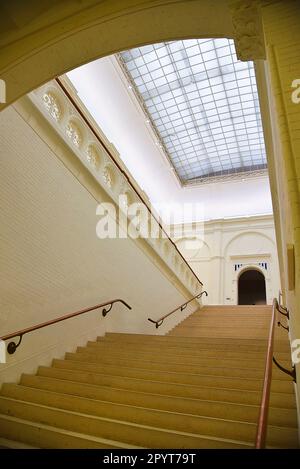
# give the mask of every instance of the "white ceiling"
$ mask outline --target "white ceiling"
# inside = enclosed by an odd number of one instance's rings
[[[86,107],[106,136],[115,146],[125,164],[137,182],[149,197],[150,201],[158,207],[169,203],[173,214],[173,221],[177,223],[204,220],[268,214],[272,213],[272,205],[268,177],[264,176],[185,187],[181,187],[172,167],[161,148],[136,98],[115,57],[111,56],[97,60],[74,70],[67,74],[73,85],[77,89],[78,95]],[[194,210],[187,210],[184,218],[182,208],[184,204],[193,204]]]

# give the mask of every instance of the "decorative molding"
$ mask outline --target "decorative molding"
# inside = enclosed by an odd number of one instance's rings
[[[272,214],[267,214],[265,215],[256,215],[244,217],[228,218],[212,220],[205,220],[199,223],[203,223],[203,230],[202,235],[203,237],[209,234],[215,233],[217,228],[222,230],[223,233],[227,233],[239,231],[243,234],[249,232],[251,227],[251,232],[255,231],[260,234],[260,230],[269,229],[274,229],[274,218]],[[170,226],[170,230],[173,234],[173,241],[176,243],[182,238],[181,233],[184,226],[185,232],[193,232],[193,223],[188,223],[184,225],[181,222]],[[250,222],[251,226],[248,226]],[[261,234],[265,234],[263,231]]]
[[[233,0],[230,5],[230,8],[232,16],[232,21],[234,32],[234,38],[238,60],[246,61],[251,61],[261,59],[266,59],[266,55],[260,7],[260,0]]]
[[[258,262],[256,263],[237,263],[233,266],[235,271],[240,271],[240,269],[243,269],[249,266],[251,267],[256,266],[260,267],[260,269],[268,270],[268,263],[266,262]]]
[[[269,253],[262,253],[258,254],[245,254],[235,255],[231,255],[228,257],[232,260],[239,259],[247,259],[251,258],[260,259],[265,259],[265,258],[269,259],[271,258],[271,254]]]
[[[81,131],[80,133],[79,126],[72,120],[71,120],[67,123],[66,128],[66,134],[70,139],[72,142],[76,147],[80,147],[82,140]]]
[[[181,184],[184,189],[186,187],[197,186],[205,184],[219,183],[231,181],[240,181],[243,179],[252,179],[262,177],[267,177],[268,173],[267,164],[266,167],[262,169],[246,171],[237,171],[236,173],[226,174],[214,176],[207,176],[193,179]]]
[[[110,166],[107,166],[103,169],[102,174],[103,180],[107,187],[112,188],[113,182],[113,177],[112,172],[109,167]]]
[[[59,121],[61,117],[62,113],[61,111],[61,107],[55,95],[50,91],[43,93],[43,101],[46,108],[50,115],[57,121]]]
[[[92,131],[56,82],[52,81],[28,94],[28,98],[36,109],[43,115],[54,130],[77,157],[97,182],[118,207],[120,195],[125,196],[125,205],[119,208],[126,213],[126,205],[136,202],[141,202],[133,189],[120,169],[110,156],[105,147],[99,141],[95,142],[95,137]],[[142,242],[152,248],[163,262],[167,271],[172,271],[172,278],[179,280],[183,287],[194,295],[199,291],[200,284],[197,279],[180,256],[170,239],[166,238],[154,217],[150,214],[150,221],[153,233],[157,233],[160,237],[133,237],[134,241],[138,243]],[[139,234],[139,225],[134,229]]]
[[[90,164],[97,170],[100,166],[101,159],[98,151],[96,147],[92,144],[88,146],[87,151],[87,159]]]

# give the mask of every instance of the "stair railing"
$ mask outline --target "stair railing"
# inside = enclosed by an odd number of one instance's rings
[[[275,319],[276,310],[278,306],[278,301],[274,297],[272,307],[272,314],[269,333],[267,351],[265,367],[263,387],[262,396],[259,415],[258,422],[255,445],[255,449],[264,449],[266,441],[267,426],[269,406],[272,374],[272,365],[273,351],[274,341]]]
[[[296,381],[296,373],[294,365],[292,371],[287,370],[280,365],[278,363],[273,355],[274,347],[274,339],[276,316],[277,312],[289,318],[289,313],[287,309],[280,304],[276,298],[273,298],[272,313],[269,333],[267,349],[265,368],[263,385],[262,396],[259,415],[257,429],[255,444],[255,449],[261,449],[265,448],[266,443],[268,419],[272,374],[272,363],[274,362],[279,369],[288,374]]]
[[[14,341],[9,342],[7,346],[7,352],[10,354],[14,354],[16,350],[20,345],[22,341],[24,335],[45,327],[55,324],[74,317],[102,308],[102,316],[105,317],[109,312],[112,308],[115,303],[121,303],[129,309],[131,310],[133,308],[127,303],[121,299],[113,299],[100,304],[95,305],[75,312],[69,313],[63,316],[32,326],[6,335],[0,338],[3,342],[4,341],[17,337],[19,337],[19,342],[15,343]]]
[[[203,284],[183,255],[175,243],[171,238],[165,229],[160,221],[154,214],[149,206],[145,200],[132,182],[128,175],[122,168],[104,141],[100,137],[98,133],[94,127],[68,91],[62,82],[59,78],[55,78],[55,80],[58,85],[67,97],[74,107],[96,138],[104,148],[106,152],[110,158],[118,168],[118,169],[123,175],[132,189],[145,207],[148,212],[153,218],[157,223],[163,234],[165,238],[169,240],[175,250],[186,266],[202,287]]]
[[[199,294],[195,296],[186,302],[177,307],[173,310],[167,314],[160,318],[156,320],[154,320],[150,318],[147,320],[153,323],[154,323],[156,328],[160,327],[163,324],[164,320],[165,319],[174,313],[179,310],[182,311],[186,308],[189,303],[196,299],[200,299],[204,293],[207,297],[208,295],[207,291],[204,291]]]
[[[292,365],[292,369],[290,370],[284,367],[278,362],[274,356],[273,357],[273,362],[277,367],[278,369],[292,377],[294,382],[296,382],[296,369],[294,364]],[[290,318],[289,310],[281,304],[282,293],[280,292],[279,292],[278,313],[285,317],[288,322]],[[282,324],[280,320],[278,320],[277,323],[278,327],[281,327],[289,333],[289,325],[287,324],[286,326]]]

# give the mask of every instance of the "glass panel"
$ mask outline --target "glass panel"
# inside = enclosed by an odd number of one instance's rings
[[[253,62],[242,62],[237,59],[233,40],[224,38],[218,39],[197,39],[167,42],[133,49],[120,54],[124,65],[167,150],[169,157],[182,181],[216,174],[220,175],[266,168],[266,157]]]

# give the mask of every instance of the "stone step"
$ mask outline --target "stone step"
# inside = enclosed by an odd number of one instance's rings
[[[216,367],[215,360],[198,360],[191,364],[186,360],[178,358],[177,362],[159,362],[159,357],[154,357],[150,358],[144,357],[134,357],[136,358],[113,356],[105,356],[100,353],[92,351],[87,353],[85,349],[79,347],[79,351],[76,353],[82,361],[92,362],[123,366],[130,366],[134,368],[140,368],[161,371],[170,371],[182,373],[197,373],[205,375],[214,375],[228,377],[253,378],[263,379],[264,366],[250,367],[246,367],[245,363],[240,362],[240,368],[234,367],[230,367],[231,363],[227,364],[225,360],[219,360]],[[290,377],[282,372],[273,364],[273,375],[275,380],[291,381]],[[67,353],[65,358],[68,359],[70,353]]]
[[[217,363],[221,363],[226,367],[235,367],[239,368],[243,366],[247,368],[253,368],[257,369],[264,368],[266,358],[265,354],[258,354],[255,356],[246,356],[243,354],[232,356],[226,356],[222,353],[210,352],[211,356],[209,356],[209,352],[202,354],[201,352],[195,353],[190,352],[184,353],[180,350],[168,351],[144,350],[139,348],[138,351],[135,349],[123,349],[122,351],[109,347],[103,347],[97,342],[89,342],[86,347],[77,347],[77,353],[86,353],[105,358],[117,358],[121,356],[125,359],[134,359],[136,358],[146,360],[161,361],[169,363],[182,363],[214,366]],[[280,354],[281,363],[286,367],[291,366],[291,360],[288,354]]]
[[[248,359],[254,360],[259,359],[266,361],[266,349],[259,351],[253,351],[248,348],[245,350],[229,350],[208,348],[186,347],[180,347],[180,356],[185,357],[208,357],[218,359],[220,355],[225,358]],[[103,341],[98,340],[96,341],[89,341],[86,346],[96,347],[100,350],[106,350],[121,354],[128,351],[131,352],[136,352],[137,348],[135,344],[129,343],[121,343],[102,340]],[[169,345],[159,344],[159,352],[162,356],[169,355],[178,354],[178,347],[174,344]],[[153,353],[153,346],[148,344],[140,344],[138,348],[138,353]],[[291,357],[291,352],[277,352],[279,358],[283,360],[290,361]]]
[[[85,383],[104,385],[129,389],[145,391],[152,389],[154,393],[159,393],[172,395],[173,393],[188,397],[197,397],[196,390],[198,385],[205,386],[218,387],[232,389],[255,390],[260,392],[262,388],[262,379],[248,379],[208,375],[198,375],[197,386],[193,385],[174,383],[172,381],[160,381],[132,378],[121,376],[107,375],[80,370],[69,370],[47,367],[39,367],[38,372],[39,376],[57,377],[59,379],[68,379],[72,381],[87,382]],[[273,380],[272,386],[273,392],[284,392],[293,393],[294,391],[292,381]],[[171,373],[168,375],[171,380],[175,374]]]
[[[82,449],[134,449],[133,445],[128,445],[121,442],[111,441],[89,435],[85,435],[79,432],[74,432],[63,429],[57,428],[55,424],[52,426],[45,424],[35,422],[28,420],[0,414],[0,431],[2,436],[6,439],[16,439],[22,443],[45,449],[73,449],[71,448]]]
[[[162,388],[163,393],[160,393],[159,383],[154,386],[150,389],[145,386],[146,390],[134,390],[121,387],[104,386],[84,383],[77,381],[71,381],[43,376],[22,375],[21,384],[25,386],[77,395],[94,399],[105,400],[109,400],[125,404],[130,404],[134,398],[137,405],[142,405],[155,406],[167,410],[173,405],[172,409],[179,412],[182,410],[186,412],[189,406],[193,408],[193,413],[199,414],[200,410],[198,406],[198,401],[203,400],[259,406],[261,399],[261,394],[256,391],[210,387],[206,386],[198,386],[194,395],[197,397],[186,397],[184,394],[184,388],[168,388],[172,394],[167,394],[166,389]],[[295,396],[292,394],[271,392],[270,406],[275,408],[290,409],[294,411],[296,407]]]
[[[178,422],[174,416],[170,423],[174,420],[174,426],[167,427],[185,431],[185,427],[181,426],[186,424],[191,415],[197,416],[218,418],[244,422],[257,423],[259,411],[259,406],[231,403],[222,401],[218,402],[211,400],[197,400],[197,411],[195,414],[195,406],[193,400],[184,400],[185,407],[181,404],[180,409],[174,409],[174,404],[173,400],[161,399],[160,406],[154,405],[153,399],[153,395],[145,394],[143,402],[137,403],[135,399],[127,400],[126,404],[114,401],[110,398],[107,400],[88,399],[83,397],[77,397],[56,391],[49,391],[13,384],[6,384],[2,386],[1,395],[12,398],[70,410],[76,409],[79,412],[111,418],[119,418],[123,420],[133,421],[137,423],[145,423],[147,418],[150,418],[145,411],[145,408],[154,412],[154,421],[158,421],[157,412],[162,411],[161,417],[162,419],[160,426],[164,428],[168,421],[169,414],[184,415],[184,420],[178,417]],[[269,414],[269,424],[278,426],[297,427],[297,421],[294,409],[281,409],[271,408]],[[152,421],[151,425],[158,425]],[[148,420],[146,424],[150,424]],[[130,392],[128,398],[130,398]]]
[[[227,421],[215,419],[206,419],[207,430],[205,435],[153,427],[148,425],[141,425],[117,419],[111,419],[84,414],[76,411],[68,411],[23,401],[19,401],[4,397],[0,397],[0,414],[12,416],[16,418],[46,425],[74,432],[80,432],[86,435],[108,440],[116,439],[130,445],[154,448],[215,448],[248,447],[252,445],[250,441],[241,442],[241,432],[250,440],[252,434],[255,430],[254,425],[235,422],[230,426]],[[292,436],[292,430],[284,427],[281,437],[282,444],[291,446]],[[227,434],[239,436],[239,440],[235,441],[231,439],[224,438],[224,430]],[[220,436],[208,437],[207,432],[212,431],[213,427]],[[277,442],[276,431],[272,441]]]

